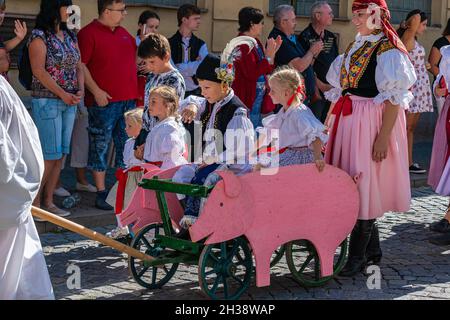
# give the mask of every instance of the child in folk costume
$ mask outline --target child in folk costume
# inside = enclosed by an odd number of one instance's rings
[[[117,169],[116,174],[117,182],[110,191],[106,200],[109,205],[114,206],[118,225],[119,226],[107,234],[107,236],[116,239],[124,237],[129,234],[128,226],[122,226],[120,222],[119,215],[127,206],[143,175],[143,170],[139,165],[143,163],[143,161],[138,159],[134,156],[134,147],[135,139],[141,131],[142,125],[143,110],[139,108],[128,111],[124,114],[126,125],[126,132],[129,138],[126,142],[124,148],[123,156],[126,169]]]
[[[355,41],[351,43],[345,53],[334,61],[327,75],[327,79],[334,88],[325,94],[334,104],[327,121],[332,127],[330,139],[327,145],[326,162],[342,169],[352,176],[360,175],[358,186],[360,197],[360,209],[357,223],[351,233],[349,259],[340,275],[351,276],[363,270],[368,263],[378,263],[382,257],[376,219],[382,217],[384,213],[390,211],[402,212],[409,210],[411,197],[409,179],[405,112],[413,96],[409,90],[417,79],[407,51],[389,22],[390,14],[385,0],[358,0],[353,2],[353,23],[358,31]]]
[[[54,299],[53,291],[39,236],[30,211],[32,203],[38,192],[44,170],[44,160],[37,128],[19,97],[4,77],[0,76],[0,300],[25,300]]]
[[[174,88],[167,86],[161,86],[151,90],[149,97],[149,115],[158,119],[158,121],[147,137],[145,147],[144,159],[146,163],[150,163],[158,166],[163,170],[186,164],[187,164],[186,155],[186,135],[185,130],[178,115],[179,97]]]
[[[450,46],[445,46],[440,49],[442,57],[439,67],[440,72],[434,84],[434,91],[437,100],[445,100],[443,108],[438,119],[435,131],[428,183],[438,194],[445,196],[450,196],[450,114],[450,98],[448,85],[450,82]],[[450,243],[450,204],[443,219],[430,225],[430,230],[436,232],[443,234],[435,237],[429,240],[434,244],[443,245]]]
[[[305,96],[305,88],[303,80],[299,73],[295,70],[289,67],[280,69],[269,77],[270,95],[274,104],[280,104],[284,107],[277,113],[262,120],[264,128],[259,127],[257,130],[261,135],[260,140],[266,142],[263,144],[268,145],[274,142],[272,132],[277,131],[279,141],[274,143],[278,145],[279,163],[279,167],[297,164],[315,163],[320,171],[324,170],[325,164],[322,155],[322,145],[328,141],[328,135],[325,133],[326,127],[317,119],[309,108],[303,104]]]
[[[193,174],[183,174],[186,180],[181,182],[189,182],[193,184],[215,184],[219,178],[213,171],[220,170],[230,170],[239,175],[244,173],[251,172],[252,168],[249,157],[250,149],[254,144],[254,128],[247,116],[249,110],[235,94],[231,86],[234,79],[234,60],[239,57],[238,45],[247,44],[251,50],[255,44],[255,39],[243,36],[233,39],[226,47],[221,58],[209,54],[200,65],[196,74],[204,98],[190,97],[182,104],[184,117],[193,119],[200,120],[202,124],[202,135],[198,138],[203,138],[203,161],[202,165],[190,166],[180,169],[180,172],[189,172]],[[201,198],[187,196],[185,214],[180,223],[183,228],[177,237],[185,238],[189,236],[187,229],[196,221],[200,211]],[[198,140],[194,143],[202,143]],[[221,139],[217,137],[221,134]]]

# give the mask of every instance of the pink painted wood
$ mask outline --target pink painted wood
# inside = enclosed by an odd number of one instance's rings
[[[258,287],[270,286],[270,261],[272,253],[281,245],[291,241],[303,239],[311,241],[317,250],[321,264],[322,277],[333,275],[333,257],[337,248],[350,233],[357,219],[359,207],[359,195],[356,183],[346,172],[331,166],[326,166],[325,171],[320,174],[314,164],[282,167],[277,174],[268,176],[255,172],[239,177],[230,172],[219,172],[223,180],[218,183],[210,195],[198,220],[190,229],[191,240],[198,241],[208,236],[205,244],[212,244],[230,240],[243,235],[248,239],[256,259],[256,283]]]
[[[161,216],[158,205],[155,191],[145,189],[138,187],[134,193],[127,207],[119,216],[122,225],[127,225],[134,224],[133,229],[135,233],[144,227],[151,224],[158,223],[162,223]],[[179,228],[179,223],[184,213],[183,209],[175,194],[171,193],[166,193],[165,195],[172,221],[174,227]],[[145,167],[148,171],[143,177],[143,179],[150,179],[155,176],[157,176],[162,179],[171,179],[179,168],[177,167],[166,170],[162,170],[155,166],[146,164]]]

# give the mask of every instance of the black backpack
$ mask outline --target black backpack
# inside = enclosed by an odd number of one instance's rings
[[[22,47],[19,53],[18,61],[19,77],[19,81],[26,90],[31,90],[32,78],[32,72],[30,60],[29,55],[28,44],[28,40]]]

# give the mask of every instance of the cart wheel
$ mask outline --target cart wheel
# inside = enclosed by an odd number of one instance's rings
[[[285,253],[286,249],[286,247],[285,245],[281,245],[283,246],[278,247],[274,252],[271,258],[270,266],[271,268],[273,267],[280,262],[280,261]]]
[[[229,241],[218,244],[205,246],[199,258],[199,267],[198,271],[199,283],[204,293],[214,300],[236,300],[248,289],[251,280],[253,265],[253,261],[250,248],[246,239],[241,237]]]
[[[348,243],[346,238],[337,249],[335,253],[333,269],[334,271],[333,276],[325,277],[320,277],[320,261],[316,250],[313,244],[307,240],[297,240],[289,243],[286,248],[286,258],[289,269],[295,280],[301,285],[305,287],[317,287],[325,284],[341,271],[344,265],[347,252]]]
[[[172,278],[176,271],[179,264],[167,264],[157,267],[145,266],[142,260],[130,256],[129,261],[129,267],[136,282],[140,285],[148,289],[156,289],[160,288],[168,282]],[[133,240],[132,247],[153,257],[159,257],[166,249],[154,244],[153,241],[157,235],[164,234],[163,224],[152,224],[142,229]]]

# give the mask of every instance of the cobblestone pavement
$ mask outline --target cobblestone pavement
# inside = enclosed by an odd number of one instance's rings
[[[302,288],[295,282],[290,274],[284,258],[271,271],[271,287],[257,288],[253,282],[247,293],[243,295],[242,299],[368,299],[450,299],[450,246],[444,247],[434,246],[425,240],[433,234],[427,229],[430,223],[442,218],[448,202],[448,198],[436,196],[428,187],[413,190],[412,208],[408,213],[388,213],[379,222],[380,234],[384,256],[381,265],[381,289],[369,290],[367,286],[367,278],[362,274],[352,278],[340,278],[333,280],[323,287],[310,289]],[[145,290],[134,281],[129,272],[125,256],[112,249],[69,232],[56,234],[45,234],[41,236],[48,266],[57,299],[118,299],[122,300],[143,299],[188,299],[206,299],[198,286],[197,266],[180,266],[172,280],[161,289],[152,291]],[[67,283],[69,276],[66,269],[72,264],[78,265],[81,272],[81,290],[68,290]],[[98,232],[104,233],[110,228],[97,228]]]

